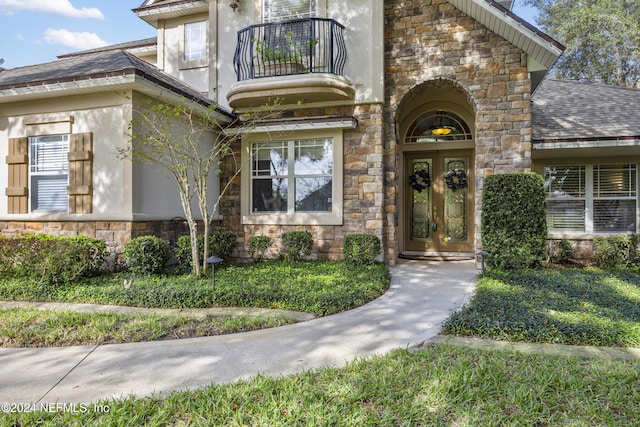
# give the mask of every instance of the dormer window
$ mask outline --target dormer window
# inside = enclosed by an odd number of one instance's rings
[[[263,0],[263,20],[265,23],[313,17],[317,16],[317,0]]]
[[[202,60],[206,59],[207,53],[206,21],[201,21],[184,24],[184,62]]]

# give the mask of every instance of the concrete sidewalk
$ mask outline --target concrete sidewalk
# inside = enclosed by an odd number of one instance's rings
[[[477,273],[474,263],[469,261],[449,262],[404,261],[391,269],[392,278],[390,290],[380,298],[362,307],[343,313],[277,328],[230,335],[157,342],[37,349],[0,349],[0,403],[92,402],[101,399],[122,397],[132,394],[143,396],[151,393],[201,387],[213,383],[231,382],[257,375],[285,375],[328,366],[341,366],[357,357],[387,352],[393,349],[416,346],[438,334],[441,324],[448,316],[471,298]]]

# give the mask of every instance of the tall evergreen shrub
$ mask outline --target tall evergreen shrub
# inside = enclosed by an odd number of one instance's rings
[[[546,221],[546,206],[543,177],[533,173],[515,173],[488,176],[485,180],[482,201],[482,213],[481,222],[483,250],[489,254],[485,260],[489,268],[503,269],[534,268],[542,266],[545,259],[547,230]]]

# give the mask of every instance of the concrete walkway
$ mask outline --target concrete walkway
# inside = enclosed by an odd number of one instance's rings
[[[230,335],[157,342],[36,349],[0,349],[0,403],[92,402],[101,399],[122,397],[132,394],[143,396],[151,393],[201,387],[213,383],[231,382],[257,375],[285,375],[328,366],[341,366],[357,357],[388,352],[393,349],[418,346],[437,335],[442,322],[471,298],[477,273],[473,262],[442,262],[404,261],[393,269],[390,290],[380,298],[362,307],[343,313],[277,328]]]

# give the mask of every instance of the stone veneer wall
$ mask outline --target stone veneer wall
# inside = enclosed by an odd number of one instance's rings
[[[281,234],[288,231],[299,230],[307,230],[312,233],[315,244],[312,256],[315,259],[340,259],[342,255],[342,241],[344,234],[363,233],[373,234],[383,239],[384,206],[383,159],[383,127],[382,104],[374,104],[344,107],[331,107],[283,112],[284,117],[308,117],[332,115],[352,116],[358,120],[357,129],[345,129],[343,136],[343,149],[344,161],[343,224],[338,226],[298,225],[241,225],[240,196],[240,176],[237,176],[220,203],[220,211],[224,219],[214,223],[214,230],[222,229],[235,231],[239,237],[239,247],[237,255],[240,260],[248,260],[247,242],[253,235],[266,235],[272,238],[273,246],[268,256],[277,257]],[[221,185],[223,189],[234,169],[233,161],[229,159],[222,166],[223,171]]]
[[[188,228],[184,225],[183,220],[170,221],[142,221],[138,222],[122,221],[0,221],[0,235],[7,236],[14,236],[22,234],[46,234],[54,236],[74,236],[81,235],[103,239],[114,255],[122,252],[123,246],[133,238],[148,235],[155,235],[171,242],[183,235],[188,235]]]
[[[527,58],[525,53],[454,7],[445,0],[391,0],[385,2],[385,135],[385,234],[387,238],[387,259],[394,259],[399,248],[397,239],[398,210],[397,187],[402,178],[396,175],[401,159],[396,123],[404,115],[403,105],[415,105],[415,97],[428,97],[429,88],[450,88],[464,93],[475,113],[475,248],[481,248],[480,222],[482,193],[484,177],[496,173],[526,172],[531,170],[531,117],[530,104],[531,84],[526,65]]]

